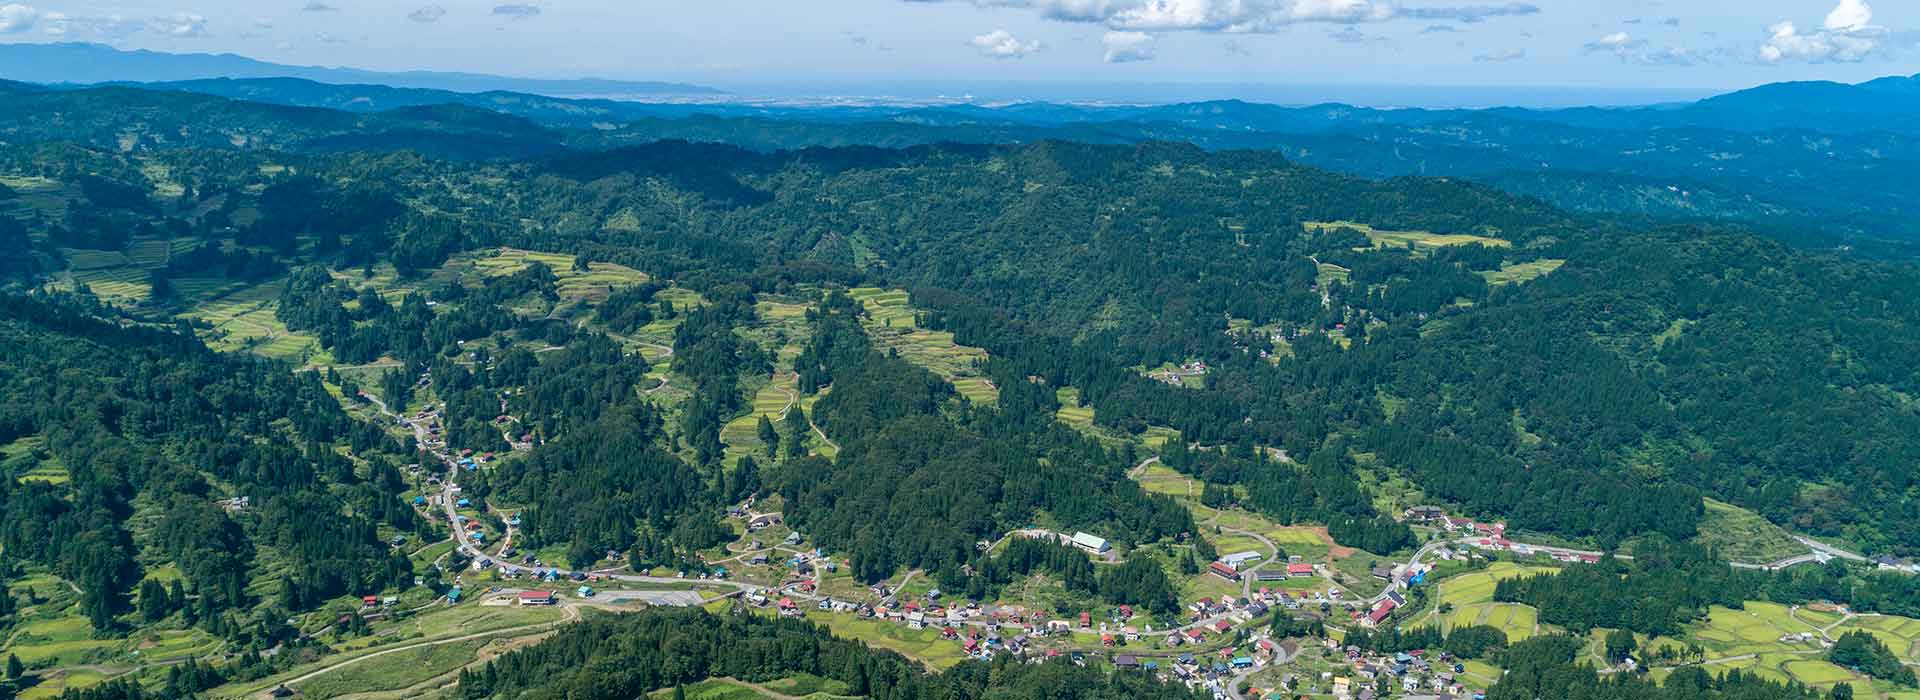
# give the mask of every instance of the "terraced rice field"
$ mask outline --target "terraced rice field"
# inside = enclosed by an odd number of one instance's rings
[[[764,455],[764,443],[758,434],[759,420],[762,415],[777,425],[791,403],[798,396],[794,391],[795,376],[787,375],[777,379],[758,390],[754,396],[752,411],[747,415],[732,420],[721,429],[720,438],[727,448],[727,458],[729,462],[737,461],[738,457],[751,455],[758,459]]]
[[[133,262],[121,251],[101,250],[71,249],[63,248],[59,250],[67,260],[70,268],[77,271],[88,270],[99,270],[129,266]]]
[[[972,403],[978,405],[992,405],[997,402],[998,390],[990,381],[983,377],[960,377],[951,381],[957,392],[968,399]]]
[[[6,211],[9,207],[34,211],[58,220],[65,218],[67,202],[80,194],[77,187],[69,186],[55,180],[39,177],[0,176],[0,183],[16,191],[19,196],[10,202],[0,203],[0,211]]]
[[[135,241],[130,244],[125,255],[133,264],[146,268],[157,268],[165,265],[171,253],[171,241],[167,239],[146,239]]]
[[[1891,688],[1825,661],[1823,648],[1817,643],[1780,641],[1784,635],[1815,631],[1811,625],[1796,618],[1788,607],[1772,603],[1748,602],[1741,611],[1717,606],[1711,609],[1707,620],[1689,627],[1685,638],[1705,648],[1708,668],[1717,674],[1736,667],[1775,681],[1796,680],[1807,685],[1822,688],[1843,682],[1853,685],[1858,698],[1887,697]],[[1920,622],[1901,618],[1862,618],[1860,622],[1879,626],[1893,636],[1882,639],[1908,639],[1908,646],[1895,646],[1896,651],[1910,648],[1911,637],[1902,636],[1920,631]],[[1831,632],[1837,636],[1853,622]],[[1677,643],[1662,639],[1663,644]]]
[[[1499,580],[1553,570],[1547,567],[1528,567],[1500,561],[1483,570],[1448,578],[1437,583],[1436,608],[1429,616],[1418,618],[1411,624],[1429,624],[1437,616],[1447,629],[1468,625],[1488,625],[1504,630],[1512,642],[1534,636],[1538,631],[1538,611],[1530,606],[1493,602],[1493,591]],[[1437,610],[1439,604],[1452,604],[1451,612],[1442,617]]]
[[[74,270],[69,274],[74,285],[84,285],[96,295],[107,301],[134,302],[146,299],[150,294],[149,271],[131,266]]]
[[[93,639],[91,628],[84,617],[75,614],[63,616],[31,619],[17,625],[9,644],[4,647],[5,653],[17,656],[25,665],[34,666],[44,664],[58,666],[84,664],[113,653],[125,642],[114,639]]]
[[[1184,498],[1198,498],[1200,484],[1193,479],[1161,464],[1152,464],[1146,469],[1143,475],[1136,479],[1143,489],[1149,492]]]
[[[1080,406],[1080,394],[1077,388],[1065,387],[1057,390],[1056,394],[1060,407],[1056,413],[1056,418],[1059,422],[1080,430],[1088,430],[1092,428],[1095,415],[1095,410],[1090,406]]]
[[[886,327],[910,330],[917,328],[914,311],[909,304],[909,293],[903,290],[889,290],[878,288],[854,288],[847,291],[849,297],[863,304],[874,322]]]
[[[1411,243],[1417,250],[1429,250],[1442,247],[1478,243],[1491,247],[1511,247],[1511,242],[1502,239],[1470,234],[1440,234],[1424,231],[1400,231],[1376,229],[1368,225],[1351,222],[1308,222],[1303,225],[1311,231],[1322,231],[1338,228],[1350,228],[1360,231],[1377,247],[1393,246],[1404,247]]]
[[[214,349],[229,351],[247,349],[264,356],[296,361],[320,353],[317,341],[313,337],[291,332],[274,316],[281,285],[277,282],[246,288],[204,303],[182,315],[203,320],[214,326],[215,335],[207,340]]]
[[[916,322],[916,311],[910,306],[908,293],[902,290],[885,290],[877,288],[856,288],[848,291],[849,297],[862,303],[869,315],[863,324],[879,349],[895,351],[903,358],[936,374],[954,384],[957,390],[974,404],[991,405],[997,402],[998,389],[980,376],[975,364],[988,356],[984,349],[956,344],[953,333],[921,329]]]
[[[1178,430],[1160,426],[1152,426],[1147,429],[1142,436],[1142,442],[1149,448],[1158,449],[1165,446],[1168,442],[1180,439],[1180,434]]]
[[[1697,538],[1699,543],[1716,549],[1730,561],[1756,563],[1770,562],[1805,553],[1806,547],[1781,528],[1753,512],[1707,498],[1705,515],[1699,526]]]
[[[586,271],[574,271],[575,256],[505,248],[494,254],[473,259],[472,265],[485,276],[492,277],[514,274],[537,262],[549,268],[557,278],[556,291],[567,302],[597,302],[603,300],[614,290],[643,283],[649,279],[644,273],[616,264],[596,262],[589,263]]]
[[[1562,259],[1545,259],[1530,262],[1504,265],[1498,271],[1484,271],[1479,273],[1489,284],[1496,285],[1512,284],[1530,281],[1551,273],[1561,268],[1567,262]]]
[[[1828,633],[1836,638],[1848,631],[1864,630],[1879,639],[1904,661],[1911,662],[1920,661],[1920,620],[1891,616],[1861,616],[1849,620]],[[1799,614],[1804,618],[1805,612]]]

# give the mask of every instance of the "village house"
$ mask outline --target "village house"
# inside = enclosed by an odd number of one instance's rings
[[[1414,522],[1422,523],[1438,521],[1446,518],[1444,510],[1436,506],[1424,505],[1409,508],[1405,512],[1405,521]]]
[[[553,605],[555,601],[553,592],[547,591],[523,591],[519,593],[519,601],[521,605],[529,605],[540,606]]]
[[[1243,570],[1249,564],[1263,558],[1259,552],[1247,551],[1227,555],[1220,558],[1220,562],[1232,568],[1236,571]]]
[[[1101,555],[1107,554],[1111,549],[1110,543],[1103,538],[1084,532],[1078,532],[1072,536],[1070,541],[1072,545],[1091,553]]]

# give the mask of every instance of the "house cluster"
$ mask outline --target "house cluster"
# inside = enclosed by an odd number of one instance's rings
[[[361,600],[363,609],[369,609],[391,607],[398,603],[398,598],[394,596],[388,596],[383,598],[371,595],[365,595]]]
[[[1204,653],[1195,652],[1183,653],[1171,663],[1167,673],[1162,676],[1166,680],[1182,682],[1190,688],[1210,690],[1216,699],[1228,698],[1228,688],[1238,676],[1249,670],[1262,668],[1291,659],[1299,652],[1299,642],[1294,640],[1282,640],[1261,637],[1250,640],[1245,646],[1225,648]],[[1126,669],[1125,657],[1117,656],[1113,660],[1116,668]],[[1252,689],[1246,697],[1263,697],[1260,689]],[[1149,661],[1138,667],[1153,670],[1153,662]]]
[[[251,504],[249,496],[242,495],[218,501],[223,510],[231,514],[236,513],[241,513],[250,510]]]
[[[1227,555],[1209,564],[1208,571],[1214,575],[1229,581],[1238,582],[1243,579],[1243,571],[1263,557],[1259,552],[1248,551]]]
[[[1204,362],[1192,361],[1174,368],[1155,371],[1149,374],[1149,378],[1174,386],[1183,386],[1185,378],[1206,376],[1209,368]]]
[[[1446,700],[1465,696],[1469,691],[1456,677],[1465,671],[1463,665],[1444,651],[1415,650],[1392,654],[1366,652],[1352,646],[1341,648],[1336,641],[1326,640],[1329,649],[1345,655],[1345,664],[1352,674],[1331,678],[1332,673],[1324,674],[1322,680],[1331,680],[1332,694],[1341,700],[1375,700],[1382,679],[1407,695],[1428,694]]]
[[[1394,610],[1406,605],[1406,598],[1397,590],[1388,590],[1383,597],[1364,612],[1355,610],[1352,614],[1356,622],[1366,627],[1376,627],[1390,617]]]
[[[1884,571],[1891,571],[1903,573],[1920,573],[1920,562],[1899,560],[1889,555],[1881,555],[1871,559],[1878,569]]]

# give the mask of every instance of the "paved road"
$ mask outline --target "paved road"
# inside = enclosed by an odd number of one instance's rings
[[[441,507],[452,534],[450,536],[458,550],[475,560],[490,556],[464,536],[456,506],[459,487],[456,482],[460,472],[458,461],[444,450],[428,450],[431,454],[442,462],[447,470],[439,498]],[[582,571],[545,567],[557,571],[558,575],[571,578],[576,573],[583,575],[597,575],[624,582],[685,584],[687,579],[604,572]],[[363,397],[373,404],[382,414],[407,426],[415,433],[416,441],[424,445],[427,432],[424,426],[410,418],[393,413],[386,404],[377,397],[363,393]],[[746,583],[722,580],[703,580],[700,584],[733,589],[737,592],[761,592],[765,594],[774,590],[767,587]]]

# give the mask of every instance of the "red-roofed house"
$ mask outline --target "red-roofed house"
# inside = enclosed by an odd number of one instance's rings
[[[1315,572],[1312,564],[1303,562],[1290,563],[1287,567],[1287,573],[1291,575],[1304,576],[1311,575]]]
[[[523,591],[518,594],[519,601],[521,605],[552,605],[555,601],[553,592],[547,591]]]
[[[1369,626],[1375,626],[1386,619],[1397,606],[1390,600],[1383,600],[1374,606],[1371,612],[1367,615],[1365,623]]]

